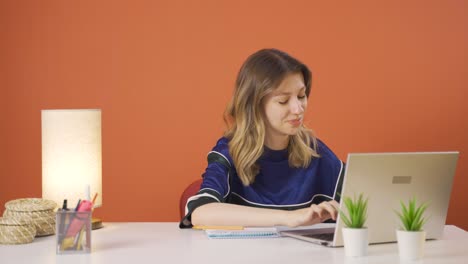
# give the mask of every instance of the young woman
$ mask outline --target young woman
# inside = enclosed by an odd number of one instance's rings
[[[342,178],[343,164],[327,146],[314,136],[312,132],[302,124],[311,88],[311,73],[307,66],[284,52],[274,49],[263,49],[251,55],[244,63],[239,71],[233,96],[225,114],[228,130],[208,155],[208,163],[200,190],[197,194],[189,198],[186,207],[186,215],[179,224],[181,228],[197,225],[220,225],[265,226],[285,225],[291,227],[314,224],[330,219],[336,220],[338,204],[335,199]]]

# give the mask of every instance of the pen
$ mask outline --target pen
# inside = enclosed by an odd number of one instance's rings
[[[64,211],[68,210],[67,205],[67,199],[64,199],[63,203],[62,210],[66,210]]]
[[[89,195],[91,195],[90,186],[88,183],[86,186],[85,184],[85,199],[89,201],[91,200],[91,196]]]
[[[76,211],[74,212],[78,211],[79,206],[81,202],[81,199],[79,199],[74,211]]]
[[[242,230],[245,228],[242,226],[193,226],[192,229],[203,230],[211,229],[222,230]]]
[[[64,198],[63,203],[61,210],[58,211],[57,214],[60,214],[60,219],[59,223],[60,223],[58,232],[59,236],[59,242],[61,243],[65,236],[65,223],[68,222],[68,214],[65,212],[69,211],[67,203],[67,199],[65,199]]]

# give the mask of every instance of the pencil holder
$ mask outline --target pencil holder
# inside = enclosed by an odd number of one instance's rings
[[[56,254],[74,254],[91,253],[91,226],[92,212],[81,212],[58,210],[56,216]]]

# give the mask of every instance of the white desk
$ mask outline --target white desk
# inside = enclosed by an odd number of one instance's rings
[[[197,230],[180,230],[177,223],[105,223],[105,228],[92,232],[92,253],[85,255],[55,255],[55,236],[36,238],[31,244],[17,245],[0,245],[0,264],[21,263],[45,263],[49,264],[58,263],[91,263],[95,264],[106,263],[112,264],[121,263],[201,263],[205,264],[214,263],[218,264],[269,263],[292,263],[296,264],[307,263],[400,263],[396,243],[369,246],[368,256],[360,258],[354,258],[344,257],[344,248],[329,248],[290,238],[246,239],[218,240],[208,239],[203,231]],[[468,263],[468,232],[453,226],[446,226],[442,240],[427,241],[425,256],[422,261],[411,263]]]

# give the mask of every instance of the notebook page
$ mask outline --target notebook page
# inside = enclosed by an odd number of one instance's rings
[[[205,230],[208,237],[212,239],[245,239],[268,238],[275,238],[281,236],[275,227],[270,228],[245,228],[242,230],[221,230],[209,229]]]

